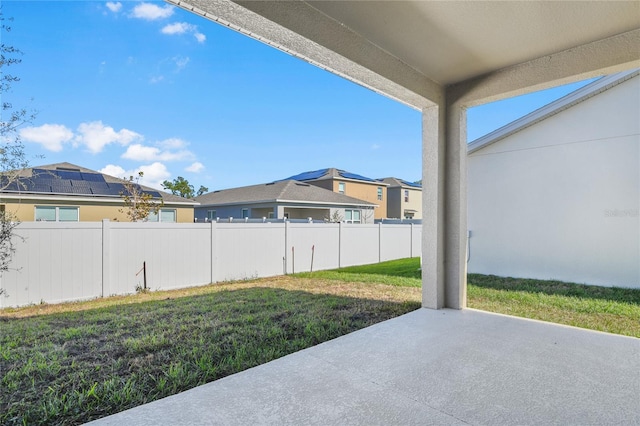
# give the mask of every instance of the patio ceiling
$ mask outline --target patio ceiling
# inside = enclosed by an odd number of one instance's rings
[[[441,100],[441,88],[458,85],[465,94],[466,104],[471,105],[571,81],[640,66],[640,1],[531,2],[383,1],[268,1],[167,0],[173,3],[231,27],[386,95],[418,108]],[[469,90],[483,85],[483,90]],[[549,74],[544,68],[554,69]]]

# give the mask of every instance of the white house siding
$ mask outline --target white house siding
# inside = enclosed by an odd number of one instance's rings
[[[471,232],[468,271],[474,273],[558,280],[607,286],[640,287],[640,77],[636,76],[519,132],[470,154],[468,160],[468,224]]]

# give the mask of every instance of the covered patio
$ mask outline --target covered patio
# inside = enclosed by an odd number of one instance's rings
[[[640,67],[640,2],[433,2],[285,1],[167,0],[173,4],[245,34],[423,112],[423,196],[422,287],[423,309],[194,389],[96,422],[100,424],[567,424],[640,424],[640,340],[466,309],[467,186],[466,181],[466,108],[584,79]]]

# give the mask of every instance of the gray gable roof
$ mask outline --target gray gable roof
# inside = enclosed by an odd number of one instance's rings
[[[216,191],[201,195],[194,199],[202,205],[247,204],[289,202],[316,204],[325,204],[346,206],[373,207],[377,205],[371,203],[301,182],[293,180],[284,180],[275,182]]]
[[[64,162],[22,169],[18,174],[17,180],[1,184],[2,192],[6,194],[31,194],[45,197],[50,196],[89,197],[98,199],[111,198],[121,199],[121,194],[125,189],[123,185],[126,181],[122,179],[100,173],[96,171],[69,163]],[[166,203],[176,203],[196,205],[195,201],[187,199],[146,186],[139,185],[143,192],[149,193],[155,198],[161,198]]]
[[[421,190],[422,186],[420,184],[414,183],[393,177],[388,177],[386,178],[382,178],[378,180],[389,185],[390,188],[400,187]]]
[[[492,132],[469,143],[467,147],[469,155],[470,154],[516,133],[545,119],[601,93],[626,81],[640,75],[640,70],[635,70],[627,71],[603,77],[581,88],[510,123]]]

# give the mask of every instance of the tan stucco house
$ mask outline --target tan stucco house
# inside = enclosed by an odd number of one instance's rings
[[[369,218],[376,205],[372,203],[338,193],[306,183],[293,180],[285,180],[264,184],[254,185],[211,192],[194,198],[199,204],[195,209],[195,217],[197,222],[234,218],[241,219],[308,219],[324,221],[344,221],[352,223],[373,223],[373,219]]]
[[[304,182],[316,186],[341,194],[369,202],[377,205],[373,212],[373,219],[380,219],[387,218],[387,190],[388,184],[377,180],[335,168],[327,168],[327,169],[305,172],[289,177],[288,179]]]
[[[0,198],[0,208],[12,213],[22,222],[41,221],[74,222],[100,221],[104,219],[119,221],[128,221],[124,208],[124,201],[121,194],[124,190],[124,180],[66,162],[24,169],[20,171],[17,179],[9,184],[1,185]],[[161,199],[163,205],[157,214],[151,214],[147,221],[164,222],[192,222],[194,207],[197,202],[141,185],[142,192],[149,193],[156,199]]]
[[[389,185],[387,188],[387,214],[388,218],[401,219],[422,219],[422,187],[419,183],[414,183],[393,177],[388,177],[378,180]]]

